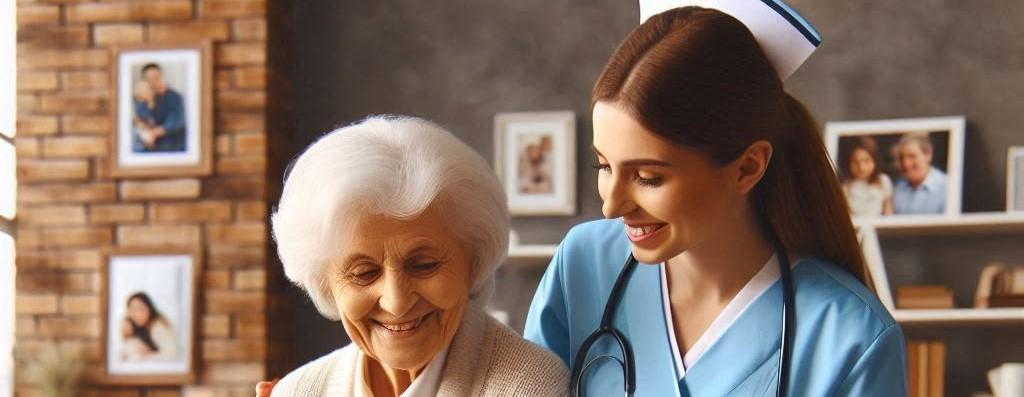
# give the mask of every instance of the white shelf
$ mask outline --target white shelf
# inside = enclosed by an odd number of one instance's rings
[[[1004,323],[1013,322],[1024,323],[1024,308],[991,308],[981,309],[966,308],[962,309],[898,309],[893,312],[893,316],[898,322],[906,324],[952,323],[967,324]]]
[[[532,245],[513,245],[509,247],[507,258],[507,264],[515,266],[546,266],[554,255],[557,250],[558,245],[546,245],[534,244]]]
[[[940,234],[1019,232],[1024,232],[1024,212],[984,212],[980,213],[969,213],[956,216],[917,216],[891,217],[864,219],[855,219],[854,224],[859,227],[872,227],[881,235],[915,235],[924,234],[933,235]]]

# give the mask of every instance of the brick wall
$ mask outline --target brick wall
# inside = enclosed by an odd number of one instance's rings
[[[253,383],[265,376],[266,336],[265,304],[267,271],[265,86],[266,74],[266,5],[264,0],[17,0],[18,42],[18,176],[19,180],[17,236],[16,349],[29,353],[51,339],[84,349],[92,360],[100,359],[100,288],[101,250],[106,247],[141,247],[156,246],[201,247],[205,255],[196,350],[201,358],[195,384],[182,387],[125,387],[89,386],[86,396],[212,397],[252,395]],[[206,39],[213,43],[215,168],[212,177],[116,180],[107,176],[108,136],[114,124],[110,117],[110,45],[187,42]],[[38,390],[17,374],[17,396],[38,396]]]

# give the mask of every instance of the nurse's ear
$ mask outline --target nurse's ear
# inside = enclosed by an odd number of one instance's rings
[[[735,187],[740,194],[747,194],[754,188],[763,177],[770,162],[773,152],[773,147],[769,141],[760,140],[751,144],[737,159],[733,161],[733,167],[736,171],[735,176]]]

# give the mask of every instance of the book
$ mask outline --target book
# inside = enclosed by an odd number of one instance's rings
[[[933,340],[929,341],[909,340],[907,344],[909,397],[929,397],[944,396],[944,386],[946,347],[945,342]]]
[[[1007,294],[1003,295],[993,295],[988,298],[988,307],[1024,307],[1024,294]]]
[[[952,290],[946,286],[932,285],[906,285],[897,287],[897,308],[904,309],[946,309],[954,307]]]

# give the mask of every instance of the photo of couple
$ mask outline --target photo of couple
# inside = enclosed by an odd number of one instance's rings
[[[156,63],[147,63],[140,68],[139,79],[133,86],[132,150],[136,153],[153,152],[180,152],[186,149],[186,135],[185,106],[181,91],[182,82],[172,85],[166,79],[163,67]],[[177,69],[184,69],[182,65],[172,65]],[[175,74],[181,75],[183,70]]]

